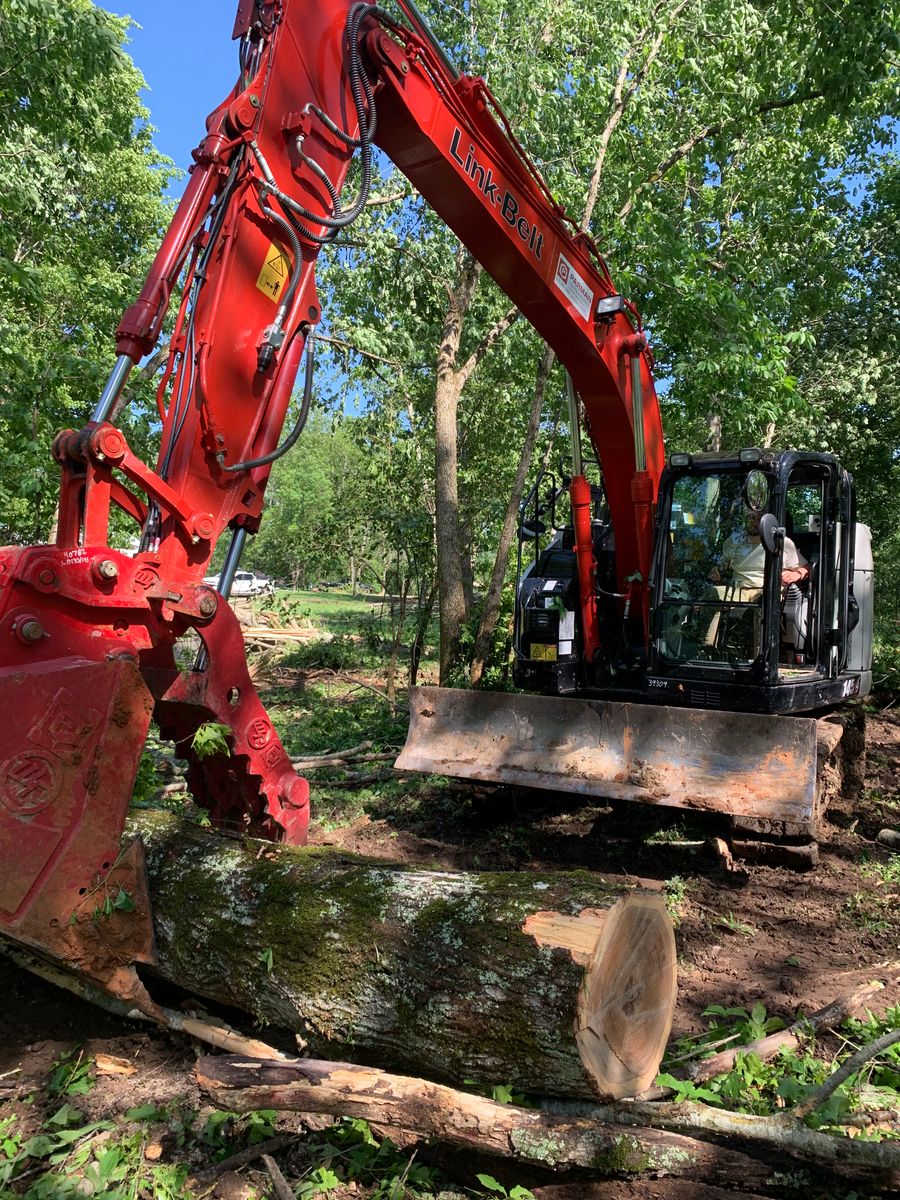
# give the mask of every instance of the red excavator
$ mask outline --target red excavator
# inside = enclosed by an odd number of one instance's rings
[[[560,358],[568,373],[574,451],[568,492],[572,519],[540,541],[548,510],[523,513],[522,538],[536,550],[518,585],[515,682],[536,694],[508,696],[419,689],[402,767],[729,812],[763,832],[810,837],[815,820],[816,722],[782,714],[825,709],[870,687],[871,561],[866,529],[856,522],[852,481],[833,456],[746,448],[727,456],[673,454],[666,463],[649,350],[637,311],[616,289],[596,245],[557,205],[486,84],[456,71],[411,0],[398,0],[406,25],[374,5],[337,0],[241,0],[233,33],[240,46],[240,77],[231,95],[209,116],[185,192],[142,291],[116,330],[116,365],[87,425],[59,433],[51,450],[61,472],[58,526],[53,544],[0,549],[0,685],[5,715],[0,740],[0,933],[151,1013],[154,1009],[133,968],[153,958],[153,938],[139,842],[119,844],[150,719],[183,750],[204,721],[229,727],[232,754],[190,759],[190,789],[216,825],[299,845],[307,834],[310,788],[295,772],[249,678],[239,626],[227,600],[246,539],[258,529],[271,465],[297,441],[310,407],[316,327],[322,317],[314,273],[318,251],[357,218],[368,196],[376,146],[387,154],[479,260]],[[157,395],[162,437],[155,467],[140,460],[114,422],[130,371],[157,346],[173,294],[180,297]],[[112,508],[134,520],[140,548],[128,555],[108,545]],[[305,383],[298,421],[282,441],[281,431],[304,353]],[[203,583],[217,540],[228,529],[231,543],[216,588]],[[591,486],[581,463],[581,424],[599,463],[603,485]],[[102,926],[89,919],[98,890],[125,901]],[[175,644],[194,630],[203,644],[191,666],[180,665]],[[350,203],[342,190],[353,155],[360,157],[360,192]]]

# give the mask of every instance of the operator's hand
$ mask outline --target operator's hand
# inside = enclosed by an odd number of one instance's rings
[[[787,585],[798,583],[807,577],[808,573],[808,569],[804,566],[799,566],[795,568],[787,568],[782,571],[782,584]]]

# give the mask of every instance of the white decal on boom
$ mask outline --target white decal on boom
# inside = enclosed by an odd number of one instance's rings
[[[554,284],[585,320],[590,320],[593,312],[594,302],[594,294],[586,281],[561,252],[560,252],[554,279]]]

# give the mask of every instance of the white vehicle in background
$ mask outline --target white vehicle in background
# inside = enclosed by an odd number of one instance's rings
[[[231,597],[250,597],[274,594],[275,586],[272,580],[266,576],[248,571],[238,570],[235,574],[231,590]],[[221,576],[219,574],[205,577],[203,583],[218,590]]]

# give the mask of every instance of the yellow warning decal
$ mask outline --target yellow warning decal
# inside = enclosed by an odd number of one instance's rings
[[[557,661],[557,646],[550,644],[546,644],[532,643],[531,650],[531,659],[541,661]]]
[[[291,260],[286,252],[280,247],[274,243],[270,243],[267,250],[263,264],[256,282],[256,287],[262,291],[276,302],[280,301],[282,294],[288,283],[291,269]]]

